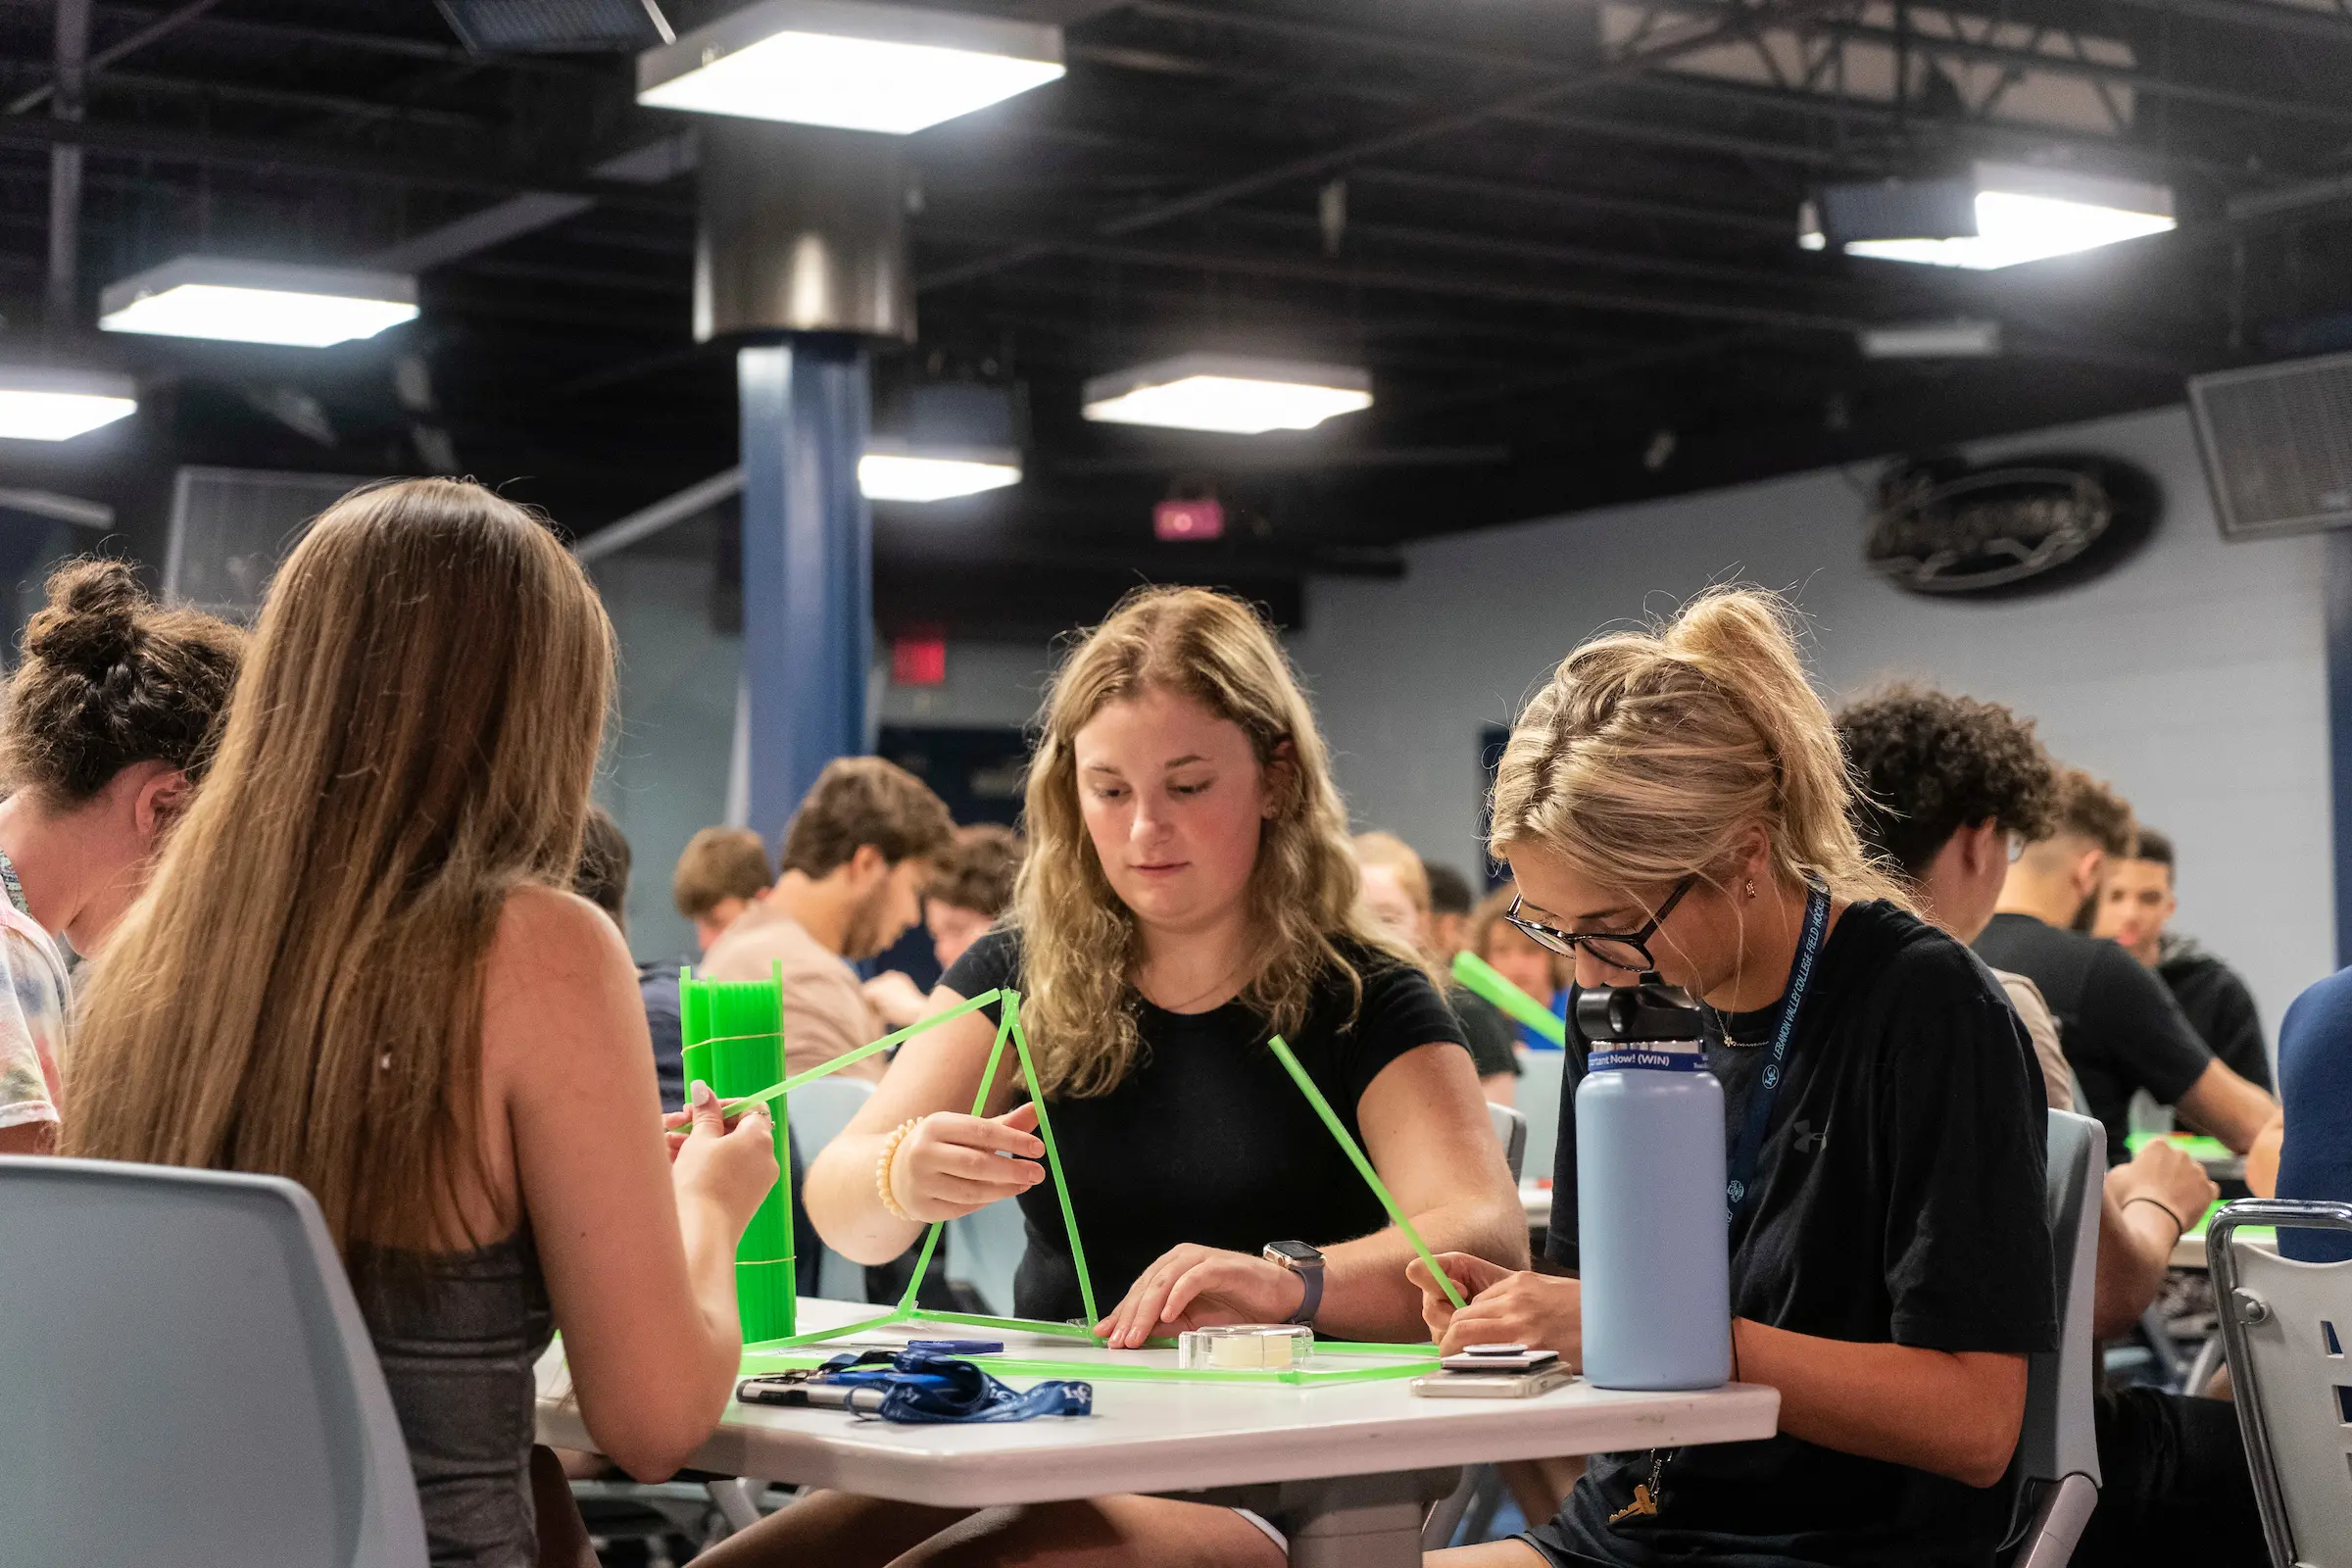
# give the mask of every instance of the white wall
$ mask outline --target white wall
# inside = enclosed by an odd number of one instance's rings
[[[1449,537],[1411,547],[1403,582],[1316,581],[1295,654],[1309,679],[1359,826],[1384,826],[1467,871],[1477,864],[1480,728],[1507,721],[1521,699],[1577,641],[1601,628],[1671,608],[1707,584],[1736,577],[1792,591],[1816,626],[1815,670],[1833,699],[1893,674],[2004,703],[2033,717],[2056,756],[2108,779],[2176,841],[2181,863],[2180,923],[2247,975],[2272,1034],[2292,996],[2332,967],[2332,893],[2321,538],[2226,545],[2219,536],[2187,417],[2176,408],[1984,445],[1980,454],[2060,447],[2108,453],[2135,463],[2158,477],[2167,509],[2154,538],[2119,570],[2076,591],[2005,603],[1945,603],[1901,593],[1863,567],[1863,473],[1820,472],[1719,492]]]

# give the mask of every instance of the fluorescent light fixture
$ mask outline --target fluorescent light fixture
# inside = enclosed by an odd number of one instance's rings
[[[927,503],[972,495],[1016,484],[1023,477],[1018,452],[993,450],[956,452],[909,449],[892,441],[871,442],[858,466],[860,490],[869,501]]]
[[[394,272],[186,256],[112,284],[102,293],[99,324],[104,330],[292,346],[320,347],[370,336],[417,317],[414,278]]]
[[[1090,420],[1231,433],[1311,429],[1333,416],[1368,408],[1373,401],[1369,373],[1362,368],[1195,352],[1085,382],[1082,413]]]
[[[1958,319],[1954,320],[1905,323],[1865,329],[1858,335],[1862,355],[1869,359],[1990,358],[2001,354],[2001,323],[1986,319]]]
[[[1841,248],[1847,255],[1971,270],[1994,270],[2092,249],[2176,228],[2172,193],[2166,186],[2016,166],[1979,164],[1975,169],[1977,234],[1942,238],[1881,238],[1846,242]],[[1800,246],[1818,250],[1827,245],[1814,205],[1808,202],[1801,211]]]
[[[760,0],[638,58],[638,100],[641,105],[903,135],[962,116],[1063,76],[1061,30],[1053,26],[862,0]]]
[[[127,377],[39,367],[0,367],[0,438],[52,442],[66,440],[114,422],[136,412],[135,384]]]

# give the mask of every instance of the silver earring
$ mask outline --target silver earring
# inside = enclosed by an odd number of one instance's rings
[[[1753,880],[1750,878],[1745,880],[1744,889],[1745,897],[1751,901],[1757,897],[1757,889]]]

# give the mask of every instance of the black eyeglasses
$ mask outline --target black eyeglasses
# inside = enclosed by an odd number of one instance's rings
[[[1509,924],[1550,952],[1571,957],[1580,946],[1608,967],[1635,973],[1646,973],[1657,967],[1647,946],[1666,918],[1695,883],[1695,874],[1678,882],[1647,923],[1633,933],[1570,933],[1520,914],[1521,899],[1517,897],[1504,917]]]

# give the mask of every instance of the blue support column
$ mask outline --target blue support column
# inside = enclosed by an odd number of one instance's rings
[[[871,518],[858,480],[858,465],[866,445],[870,395],[867,350],[856,337],[799,333],[781,344],[745,347],[738,354],[741,427],[745,663],[749,693],[749,824],[776,845],[793,810],[827,761],[866,750],[866,691],[872,653]]]
[[[2339,968],[2352,965],[2352,530],[2338,529],[2327,533],[2326,624],[2336,960]]]

